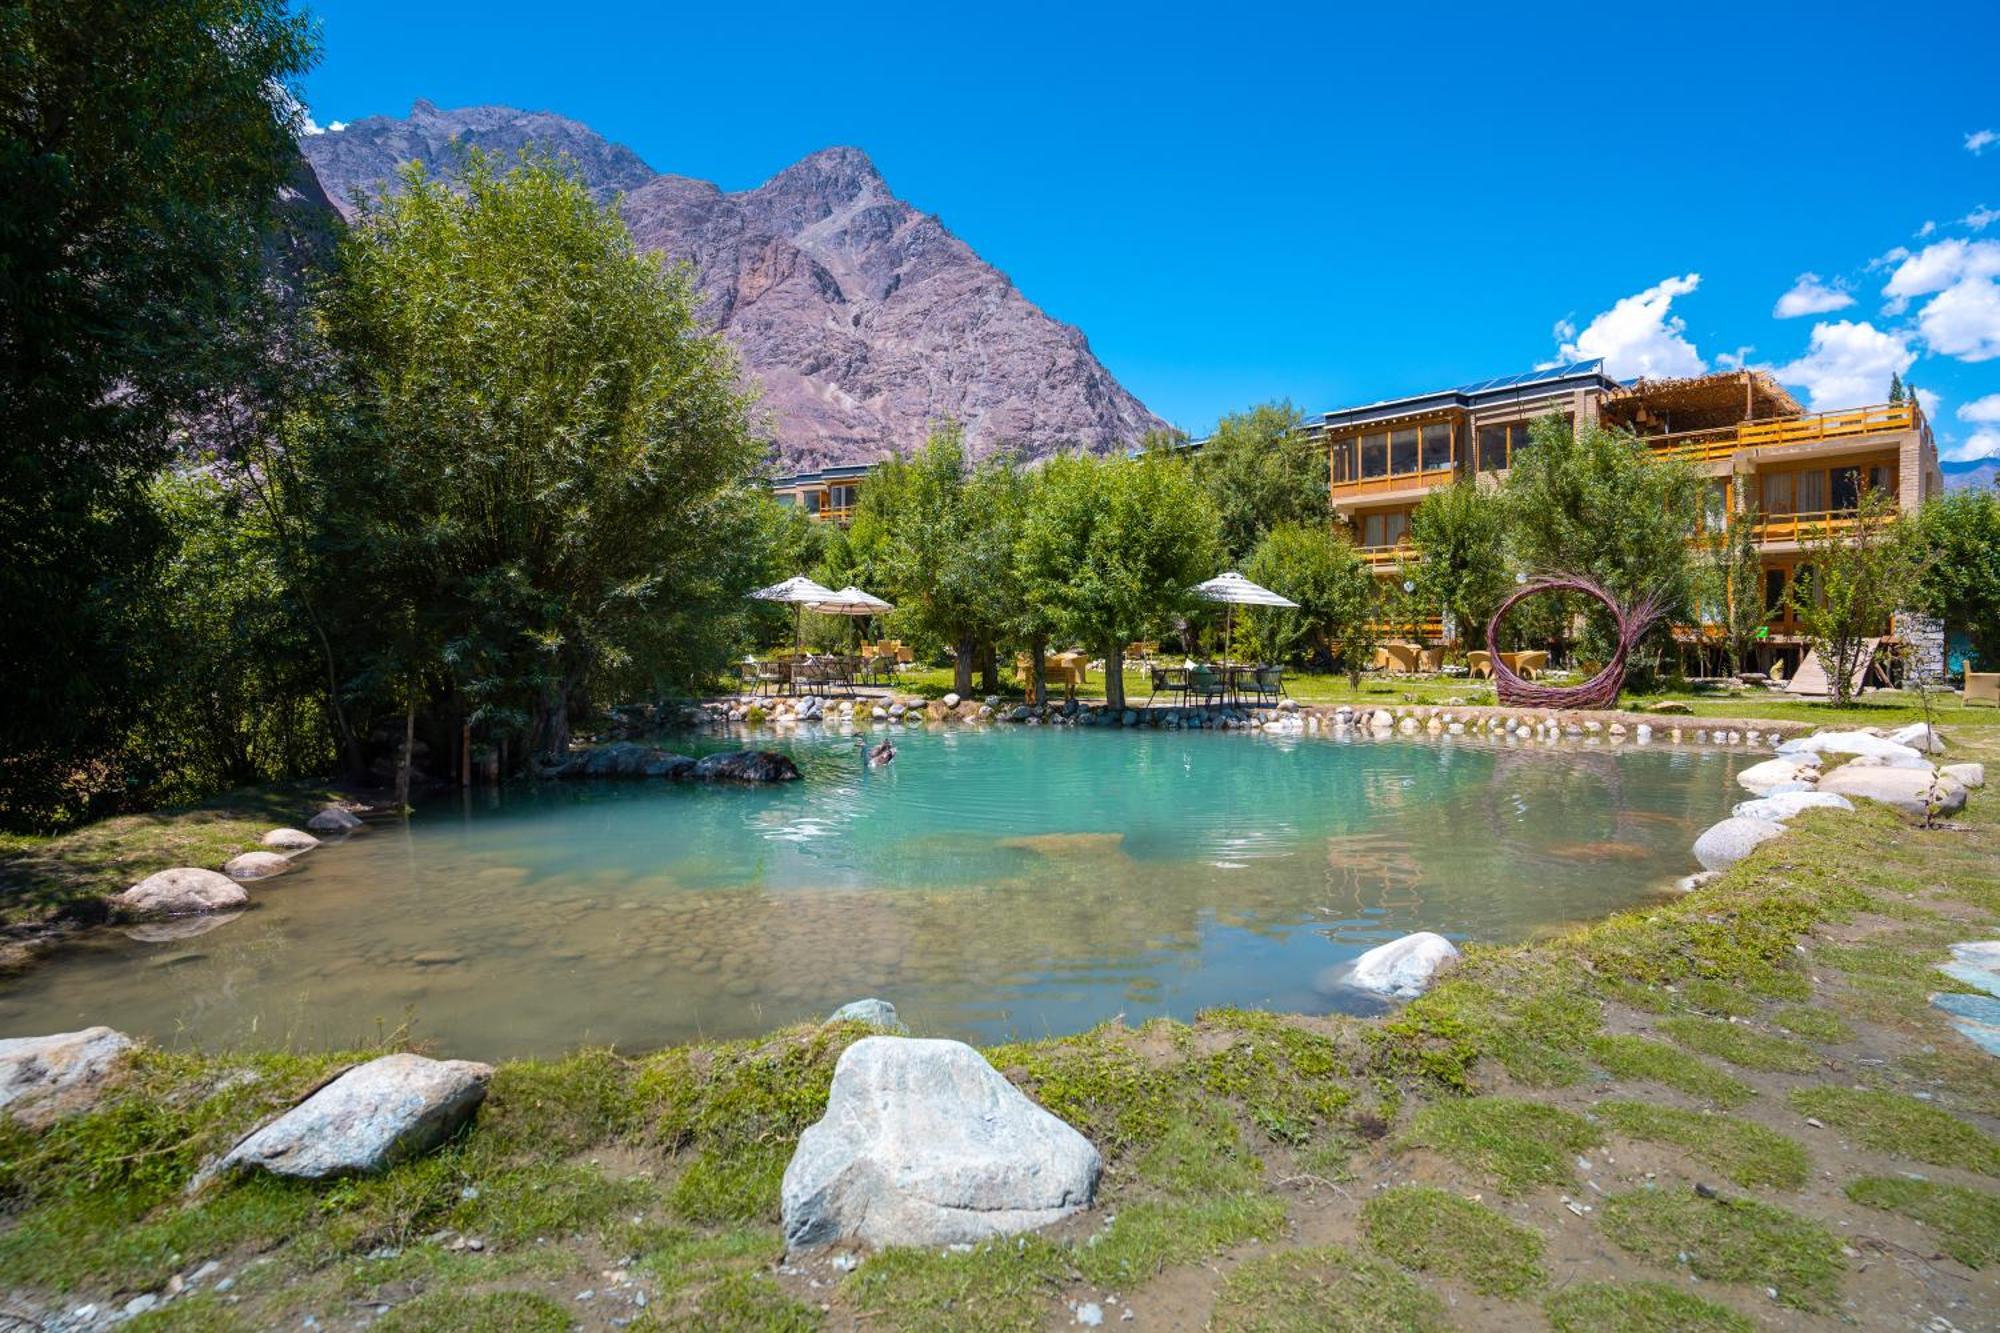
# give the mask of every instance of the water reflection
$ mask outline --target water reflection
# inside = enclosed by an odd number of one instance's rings
[[[1420,927],[1460,939],[1509,940],[1631,904],[1686,867],[1694,829],[1724,813],[1738,756],[1680,751],[1549,751],[1474,743],[1304,741],[1231,735],[1002,729],[905,736],[893,767],[864,772],[849,737],[801,737],[788,742],[808,780],[779,791],[632,785],[547,786],[448,803],[310,855],[299,871],[251,890],[258,909],[198,937],[139,939],[107,931],[0,989],[0,1034],[100,1023],[197,1044],[319,1045],[369,1037],[406,1019],[452,1053],[488,1057],[561,1051],[589,1039],[640,1048],[698,1035],[748,1035],[866,994],[887,994],[920,1029],[985,1039],[1077,1029],[1122,1012],[1133,1019],[1224,1003],[1317,1009],[1356,1000],[1316,989],[1314,979],[1377,941]]]

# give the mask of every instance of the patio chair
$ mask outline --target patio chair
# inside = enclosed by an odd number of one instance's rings
[[[1198,695],[1205,707],[1223,699],[1226,692],[1226,684],[1220,673],[1206,665],[1198,665],[1187,670],[1186,698],[1190,701]]]
[[[885,684],[893,683],[898,661],[894,655],[877,652],[869,657],[864,672],[866,678],[876,683]]]
[[[1963,702],[1968,706],[1976,702],[1990,703],[2000,708],[2000,672],[1973,672],[1968,670],[1964,677]]]
[[[1421,672],[1433,675],[1442,669],[1443,652],[1442,648],[1421,648],[1418,654],[1418,665]]]
[[[765,659],[754,664],[754,692],[774,694],[780,693],[790,678],[786,663],[781,660]]]
[[[1263,702],[1275,705],[1278,699],[1287,695],[1283,683],[1283,666],[1270,665],[1257,667],[1247,678],[1247,689],[1254,701]]]
[[[1151,704],[1154,698],[1164,691],[1170,699],[1178,697],[1185,703],[1188,690],[1188,668],[1165,666],[1155,663],[1149,666],[1151,689],[1147,703]]]
[[[1468,675],[1470,679],[1491,678],[1494,674],[1491,656],[1487,651],[1476,650],[1467,653]]]
[[[1514,670],[1525,680],[1536,680],[1547,665],[1549,654],[1545,651],[1538,650],[1519,653]],[[1594,674],[1597,668],[1593,668],[1588,674]]]
[[[1056,655],[1055,661],[1074,673],[1073,684],[1088,684],[1088,655],[1080,651],[1071,651]]]
[[[1400,643],[1389,643],[1381,646],[1379,651],[1385,659],[1385,669],[1395,673],[1407,674],[1414,673],[1419,670],[1419,650],[1414,644]]]

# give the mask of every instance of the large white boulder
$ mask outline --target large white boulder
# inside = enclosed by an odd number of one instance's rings
[[[304,851],[320,846],[320,839],[305,831],[288,828],[277,828],[266,832],[259,840],[264,847],[284,851]]]
[[[883,999],[872,997],[846,1003],[829,1015],[827,1022],[855,1022],[899,1033],[907,1033],[908,1028],[900,1019],[893,1003]]]
[[[1709,870],[1723,870],[1737,863],[1763,842],[1783,834],[1784,826],[1768,819],[1737,817],[1733,816],[1710,827],[1699,836],[1694,844],[1693,853],[1702,866]]]
[[[1983,764],[1974,762],[1942,765],[1939,770],[1943,775],[1954,780],[1969,789],[1978,789],[1984,786],[1984,775]]]
[[[443,1142],[471,1116],[485,1096],[492,1066],[466,1061],[439,1061],[408,1053],[395,1053],[345,1071],[279,1117],[249,1134],[229,1151],[210,1173],[263,1171],[282,1176],[315,1179],[373,1173],[423,1153]]]
[[[1946,747],[1943,736],[1935,727],[1923,722],[1916,722],[1888,733],[1886,737],[1889,741],[1911,747],[1925,753],[1934,754],[1942,753]]]
[[[1347,976],[1350,985],[1384,995],[1412,997],[1425,990],[1439,969],[1459,957],[1459,951],[1441,935],[1428,931],[1413,933],[1367,951],[1356,960]]]
[[[1808,809],[1823,808],[1851,811],[1855,808],[1846,797],[1831,793],[1811,791],[1782,793],[1739,803],[1732,810],[1733,817],[1760,819],[1781,823]]]
[[[248,901],[248,894],[230,877],[208,869],[185,867],[156,872],[112,898],[114,905],[131,915],[175,916],[224,910],[241,906]]]
[[[329,805],[313,815],[307,822],[307,828],[315,832],[343,832],[359,828],[362,822],[357,816],[342,807]]]
[[[961,1244],[1047,1226],[1090,1205],[1101,1171],[1101,1159],[1089,1140],[1023,1095],[971,1047],[955,1041],[876,1036],[850,1046],[837,1063],[825,1116],[802,1134],[782,1181],[782,1213],[786,1245],[795,1251],[849,1240],[877,1246]]]
[[[1737,783],[1755,794],[1766,794],[1776,787],[1801,784],[1810,785],[1817,780],[1820,771],[1817,763],[1808,758],[1776,757],[1750,766],[1736,775]]]
[[[1965,805],[1966,788],[1962,783],[1926,767],[1922,770],[1899,767],[1862,767],[1843,766],[1827,774],[1822,780],[1819,790],[1846,796],[1871,799],[1909,813],[1921,815],[1932,809],[1941,814],[1954,813]]]
[[[1822,732],[1780,743],[1778,750],[1781,755],[1835,754],[1873,756],[1892,767],[1929,768],[1929,761],[1913,747],[1864,731]]]
[[[230,859],[222,868],[224,874],[236,881],[253,881],[281,874],[292,868],[290,860],[284,855],[275,851],[259,850],[242,853]]]
[[[85,1109],[94,1101],[104,1081],[116,1062],[133,1044],[129,1037],[108,1027],[97,1026],[74,1032],[35,1037],[0,1039],[0,1115],[40,1128],[67,1114]]]

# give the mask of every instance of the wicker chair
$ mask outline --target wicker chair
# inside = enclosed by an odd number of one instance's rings
[[[1990,703],[2000,708],[2000,673],[1993,672],[1979,673],[1968,670],[1964,678],[1963,702],[1968,706],[1976,702]]]

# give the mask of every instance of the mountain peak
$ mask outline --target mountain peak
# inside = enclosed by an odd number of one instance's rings
[[[807,196],[830,205],[846,204],[864,196],[887,198],[891,196],[885,181],[867,154],[859,148],[848,146],[832,146],[815,151],[778,173],[760,187],[757,193],[792,196]]]

